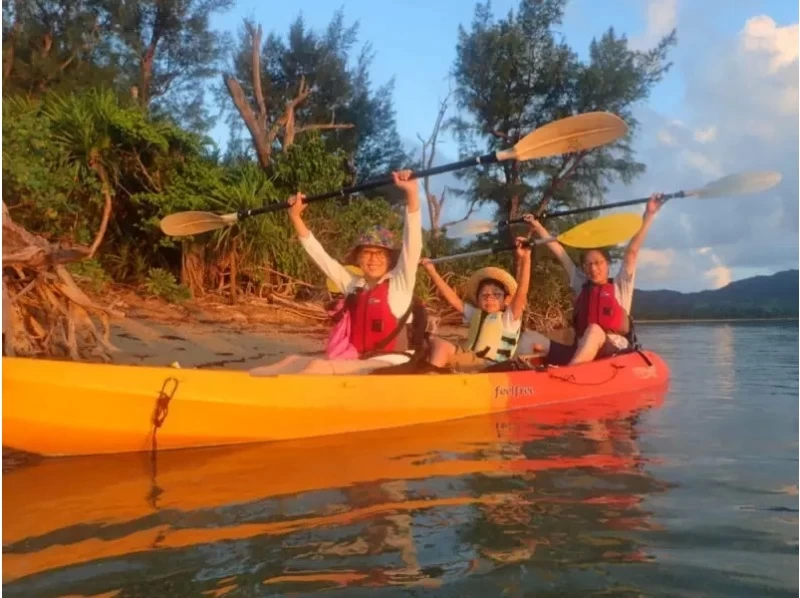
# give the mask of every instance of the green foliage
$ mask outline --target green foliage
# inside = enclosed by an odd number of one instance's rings
[[[599,39],[591,42],[589,62],[583,63],[568,45],[559,39],[556,31],[562,21],[566,0],[520,0],[518,8],[502,19],[494,20],[489,3],[477,4],[470,30],[460,27],[455,65],[456,95],[461,113],[449,123],[457,135],[464,155],[508,147],[536,128],[560,118],[589,111],[606,110],[621,116],[629,125],[629,135],[624,139],[591,151],[580,160],[552,195],[551,208],[580,206],[590,200],[599,201],[614,180],[629,181],[644,170],[644,165],[635,161],[630,142],[637,125],[632,113],[633,104],[644,99],[670,66],[666,61],[667,50],[675,43],[674,31],[663,39],[651,50],[644,52],[631,50],[624,36],[617,36],[611,28]],[[469,201],[496,205],[500,216],[505,217],[532,210],[575,156],[559,156],[551,159],[500,165],[486,169],[466,171],[459,176],[469,185],[465,195]]]
[[[165,269],[159,268],[151,268],[148,273],[147,279],[143,286],[148,294],[160,297],[172,303],[178,303],[187,300],[191,297],[190,291],[185,287],[178,284],[173,274]]]
[[[68,264],[67,267],[73,277],[82,282],[95,293],[99,293],[106,289],[111,280],[101,264],[97,259],[88,259],[81,261]]]
[[[355,125],[349,129],[322,130],[326,150],[342,153],[342,163],[338,166],[345,169],[349,179],[363,180],[398,168],[407,161],[397,129],[392,101],[393,79],[374,89],[368,74],[374,55],[368,43],[353,57],[358,35],[358,23],[346,26],[342,10],[337,10],[324,32],[317,32],[309,29],[301,16],[293,22],[285,39],[275,33],[268,35],[261,47],[261,88],[268,107],[281,107],[297,96],[302,76],[313,93],[300,104],[295,114],[297,127],[324,125],[332,122]],[[256,24],[245,21],[231,68],[252,106],[256,105],[252,74],[252,49],[247,27]],[[242,123],[225,90],[220,90],[223,103],[228,107],[231,127],[241,129]],[[268,124],[272,124],[283,115],[277,108],[268,114]]]
[[[4,79],[3,199],[19,223],[52,239],[89,244],[96,234],[103,207],[103,182],[107,182],[113,202],[111,221],[96,259],[71,266],[74,274],[99,291],[111,280],[144,284],[147,292],[176,302],[189,295],[174,279],[181,270],[183,242],[164,236],[158,225],[163,216],[188,209],[226,213],[283,201],[293,192],[316,194],[387,172],[407,163],[395,122],[392,79],[376,87],[369,76],[374,54],[369,45],[358,49],[358,24],[347,24],[340,9],[323,31],[313,31],[298,17],[285,35],[269,34],[260,49],[262,90],[270,112],[267,125],[275,125],[284,104],[297,96],[301,76],[312,92],[294,111],[297,136],[288,148],[277,137],[269,169],[260,168],[245,145],[233,145],[224,161],[198,132],[210,125],[202,82],[216,72],[226,39],[209,28],[209,17],[232,6],[232,0],[45,0],[3,3],[4,63],[11,67]],[[625,38],[611,29],[592,42],[585,62],[556,34],[567,0],[520,0],[517,10],[495,20],[488,4],[477,4],[471,27],[460,29],[453,74],[460,113],[448,123],[466,156],[507,147],[535,128],[567,115],[606,109],[623,117],[632,129],[629,137],[585,155],[552,194],[551,209],[598,202],[613,180],[629,181],[644,170],[629,146],[637,124],[631,111],[668,69],[667,51],[675,42],[674,31],[649,51],[631,51]],[[325,277],[308,258],[282,210],[186,241],[205,246],[209,272],[220,272],[233,263],[240,281],[266,282],[272,270],[322,286]],[[305,213],[309,227],[331,256],[342,259],[364,227],[381,222],[401,235],[403,210],[388,187],[360,197],[314,203]],[[463,171],[467,200],[495,205],[502,216],[531,209],[570,160],[570,156]],[[530,299],[532,311],[544,312],[556,305],[568,310],[569,294],[561,269],[544,248],[536,249]],[[459,286],[473,270],[492,263],[513,271],[512,253],[447,263],[441,269]],[[232,69],[250,103],[255,106],[249,41],[244,37],[233,53]],[[489,234],[465,247],[444,238],[427,239],[425,253],[443,255],[499,241]],[[424,295],[431,293],[423,273],[417,289]],[[354,124],[349,130],[324,127],[331,122]],[[557,225],[569,228],[580,220],[564,218]],[[234,131],[241,131],[241,118],[232,112]],[[222,104],[230,111],[232,105],[225,89]]]

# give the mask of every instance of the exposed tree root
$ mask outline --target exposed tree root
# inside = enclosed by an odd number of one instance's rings
[[[123,314],[93,303],[78,287],[63,264],[90,256],[91,249],[87,247],[54,245],[14,223],[3,202],[3,318],[4,354],[12,356],[67,357],[74,360],[111,361],[111,353],[119,351],[110,341],[109,317],[123,317]]]

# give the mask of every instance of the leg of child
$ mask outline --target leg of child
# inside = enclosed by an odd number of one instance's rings
[[[383,359],[367,359],[335,360],[315,359],[304,367],[300,374],[305,375],[337,375],[360,374],[366,374],[374,370],[392,365],[392,363]]]
[[[251,376],[269,376],[281,374],[295,374],[300,372],[312,362],[316,359],[310,356],[291,355],[274,364],[267,365],[254,368],[249,371]]]
[[[440,368],[444,368],[456,352],[456,346],[448,341],[438,337],[434,337],[431,341],[430,357],[429,362],[433,365]]]

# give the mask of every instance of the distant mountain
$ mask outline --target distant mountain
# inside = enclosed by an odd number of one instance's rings
[[[636,290],[633,303],[633,317],[637,320],[672,319],[745,318],[798,317],[799,272],[796,268],[767,276],[757,276],[733,282],[719,289],[690,293],[684,293],[666,290]]]

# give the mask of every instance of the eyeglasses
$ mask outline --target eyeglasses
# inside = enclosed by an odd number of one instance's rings
[[[484,292],[479,294],[478,297],[480,299],[490,299],[488,298],[502,299],[505,295],[505,293],[498,291],[493,292]]]
[[[387,259],[387,255],[385,251],[379,249],[371,250],[365,249],[360,251],[360,258],[366,260],[384,261]]]

